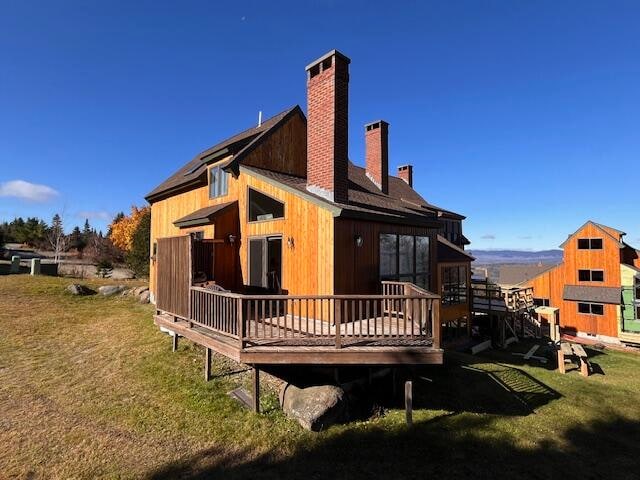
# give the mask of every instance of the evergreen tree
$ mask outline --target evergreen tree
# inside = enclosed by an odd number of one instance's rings
[[[70,240],[69,238],[71,248],[75,248],[78,252],[80,258],[82,258],[83,252],[87,244],[85,237],[78,226],[76,226],[70,235]]]
[[[92,230],[90,225],[88,219],[85,219],[85,221],[82,233],[84,237],[85,241],[88,241],[92,233]]]
[[[134,272],[138,276],[143,276],[147,277],[149,274],[150,247],[151,212],[148,208],[141,217],[132,237],[132,249],[127,253],[126,260],[128,265]]]

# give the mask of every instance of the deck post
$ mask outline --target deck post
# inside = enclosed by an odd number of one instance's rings
[[[413,381],[409,380],[405,382],[405,408],[406,422],[408,426],[411,426],[413,422],[412,415],[413,406],[412,405],[412,382]]]
[[[175,332],[173,332],[172,341],[172,350],[173,352],[177,351],[178,347],[178,341],[179,335]]]
[[[209,348],[205,348],[205,381],[210,381],[211,379],[212,354],[212,350]]]
[[[341,327],[342,305],[342,299],[334,299],[334,311],[335,333],[335,348],[340,350],[341,346]]]
[[[260,372],[259,368],[254,365],[253,368],[253,411],[256,413],[260,413],[260,391],[259,380]]]
[[[239,338],[240,346],[241,351],[244,347],[244,334],[243,311],[243,305],[242,298],[238,298],[236,307],[237,323],[237,333]]]
[[[432,299],[432,328],[433,344],[434,348],[440,348],[441,342],[441,333],[440,310],[440,299]]]

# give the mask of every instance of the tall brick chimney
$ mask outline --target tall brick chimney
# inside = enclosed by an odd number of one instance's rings
[[[335,49],[306,66],[307,76],[307,94],[308,100],[307,117],[307,190],[335,202],[348,204],[348,91],[350,59]]]
[[[388,194],[388,130],[389,124],[382,120],[365,125],[365,144],[366,174],[383,193]]]
[[[411,165],[406,165],[402,166],[398,166],[398,176],[399,177],[403,180],[411,187],[413,186],[413,166]]]

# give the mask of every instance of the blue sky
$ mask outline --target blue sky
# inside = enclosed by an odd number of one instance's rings
[[[341,2],[336,0],[305,2],[0,2],[0,219],[36,215],[47,218],[64,209],[67,227],[83,223],[85,215],[101,229],[113,213],[144,203],[143,196],[197,152],[255,123],[259,109],[268,117],[298,103],[306,110],[304,65],[335,47],[352,58],[350,92],[350,156],[355,163],[363,164],[363,124],[381,117],[390,123],[390,165],[415,164],[415,187],[431,202],[467,215],[464,229],[474,248],[552,249],[589,218],[627,231],[629,243],[640,244],[638,177],[640,161],[640,2],[536,1]]]

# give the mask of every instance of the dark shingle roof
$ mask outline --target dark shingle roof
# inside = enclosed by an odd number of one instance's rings
[[[502,265],[499,267],[498,278],[498,284],[505,285],[518,285],[528,281],[554,267],[553,265],[525,264],[527,265]]]
[[[438,261],[453,262],[460,262],[473,261],[476,259],[462,248],[451,242],[441,235],[437,235],[438,245]]]
[[[248,129],[221,142],[207,149],[195,156],[192,160],[177,171],[154,189],[145,197],[148,201],[152,201],[166,193],[191,186],[199,186],[200,183],[206,184],[206,159],[210,156],[226,149],[231,153],[245,149],[262,134],[273,128],[292,113],[300,107],[296,106],[279,113],[265,121],[259,126]]]
[[[402,180],[397,179],[406,185],[406,188],[398,184],[395,189],[390,188],[390,194],[386,195],[381,192],[366,175],[363,168],[349,163],[349,204],[344,204],[332,202],[307,190],[307,184],[305,178],[259,168],[252,166],[241,166],[245,171],[286,188],[315,202],[334,209],[341,216],[348,216],[356,218],[369,218],[401,223],[408,223],[435,228],[439,226],[435,213],[421,205],[409,204],[402,200],[402,193],[412,189]],[[414,196],[426,205],[428,205],[415,191]]]
[[[373,182],[367,177],[365,169],[349,162],[349,204],[334,203],[307,191],[305,178],[245,165],[241,168],[294,190],[310,199],[340,211],[340,215],[349,215],[382,220],[379,216],[384,216],[386,221],[394,221],[438,228],[437,215],[462,219],[463,216],[430,204],[402,179],[389,175],[389,194],[383,194]],[[206,170],[207,161],[213,156],[217,158],[233,154],[229,162],[242,164],[241,158],[293,114],[298,113],[303,116],[300,106],[295,106],[265,121],[261,126],[246,130],[198,154],[188,163],[148,194],[145,198],[151,202],[181,191],[207,185]]]
[[[563,299],[565,300],[600,303],[613,304],[620,304],[621,298],[621,292],[620,288],[614,287],[579,286],[574,285],[564,285]]]
[[[182,228],[194,226],[206,225],[212,223],[217,213],[232,205],[236,204],[238,202],[234,201],[202,208],[192,213],[173,222],[175,226]]]

